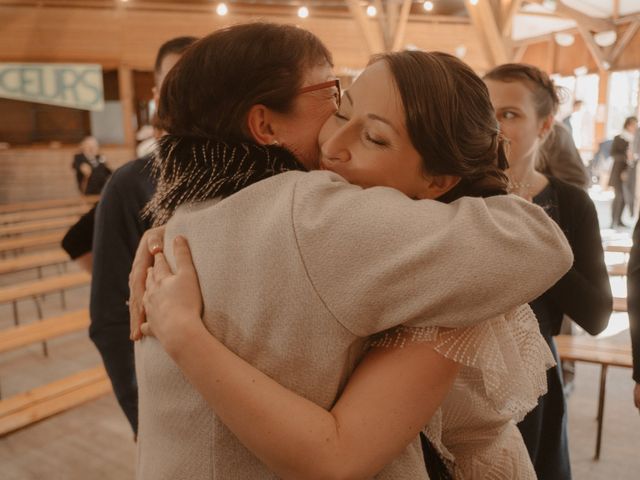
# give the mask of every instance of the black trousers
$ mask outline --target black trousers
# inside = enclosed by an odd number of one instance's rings
[[[621,219],[625,204],[625,198],[622,180],[614,185],[614,191],[615,195],[612,206],[612,226],[616,226],[621,223]]]

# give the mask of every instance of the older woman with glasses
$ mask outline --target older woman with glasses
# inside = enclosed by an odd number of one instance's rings
[[[160,224],[171,217],[165,233],[171,245],[147,276],[145,306],[149,317],[141,332],[152,336],[135,345],[140,402],[138,479],[335,478],[428,479],[418,434],[429,423],[428,434],[455,473],[476,474],[498,452],[500,469],[530,479],[531,463],[520,464],[522,442],[509,419],[534,405],[541,391],[538,372],[544,377],[546,346],[529,311],[518,307],[555,282],[572,263],[563,235],[540,208],[506,195],[505,159],[486,88],[467,66],[447,54],[405,53],[376,58],[338,106],[329,53],[313,35],[299,28],[253,23],[216,32],[191,48],[166,78],[159,107],[159,119],[167,133],[158,152],[159,189],[148,209]],[[133,338],[140,338],[140,285],[147,262],[144,238],[132,275]],[[490,434],[495,448],[475,458],[459,444],[472,430],[474,442]],[[450,409],[438,409],[460,371],[467,386]],[[191,265],[183,236],[189,240],[195,266]],[[468,416],[454,414],[462,406]],[[305,172],[319,167],[329,172]]]

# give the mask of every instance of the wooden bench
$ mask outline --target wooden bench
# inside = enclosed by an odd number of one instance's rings
[[[27,270],[34,268],[37,268],[39,272],[39,277],[41,277],[41,269],[44,267],[64,263],[70,260],[68,255],[63,249],[56,249],[22,256],[15,258],[3,260],[0,260],[0,275],[14,273]]]
[[[37,297],[46,294],[58,291],[64,292],[66,289],[84,286],[89,284],[91,279],[90,273],[82,272],[76,272],[19,284],[4,287],[0,287],[0,303],[5,303],[12,302],[13,306],[14,322],[17,326],[19,322],[18,315],[17,302],[20,300],[33,297],[35,301],[38,314],[38,318],[42,319],[42,310]],[[63,296],[63,308],[65,306]]]
[[[614,297],[613,300],[613,311],[616,312],[627,312],[627,299],[623,297]]]
[[[605,252],[619,253],[622,253],[629,254],[631,249],[631,245],[621,244],[609,244],[604,246],[603,248]]]
[[[13,212],[17,212],[34,210],[47,209],[72,205],[82,205],[95,203],[100,199],[99,195],[95,195],[81,196],[76,196],[60,199],[42,200],[38,201],[4,204],[0,205],[0,214]]]
[[[13,396],[0,401],[0,436],[4,435],[56,414],[97,398],[111,391],[111,386],[103,366],[90,369],[81,372],[53,382]]]
[[[599,460],[601,447],[607,372],[609,366],[632,368],[632,357],[630,345],[615,345],[592,337],[584,336],[558,335],[555,340],[559,355],[562,360],[577,361],[598,364],[601,368],[597,418],[598,426],[594,459]]]
[[[88,310],[85,309],[49,318],[33,323],[26,325],[22,325],[0,331],[0,353],[6,352],[33,344],[38,343],[70,333],[87,329],[90,323]]]
[[[34,235],[17,238],[5,239],[0,240],[0,253],[4,253],[27,248],[41,247],[56,244],[60,244],[66,232],[67,231],[59,231],[51,232],[40,235]]]
[[[627,263],[625,262],[626,263],[621,263],[609,265],[608,264],[607,269],[609,276],[626,276],[627,274]]]
[[[64,228],[68,228],[79,220],[79,215],[73,215],[54,219],[40,220],[40,221],[11,224],[6,226],[0,226],[0,236],[4,236],[21,235],[31,233]]]
[[[69,216],[74,215],[78,216],[84,214],[90,209],[90,205],[72,205],[72,206],[50,209],[35,210],[23,212],[17,212],[4,214],[0,214],[0,224],[7,224],[25,222]]]

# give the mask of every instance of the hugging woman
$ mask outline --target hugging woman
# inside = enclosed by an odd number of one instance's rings
[[[376,57],[340,102],[328,51],[313,34],[294,27],[252,23],[218,31],[195,44],[167,76],[161,96],[158,117],[167,133],[157,155],[158,191],[149,208],[159,225],[170,219],[164,233],[168,245],[146,277],[144,334],[150,335],[135,345],[140,397],[138,478],[333,478],[428,479],[418,434],[424,430],[453,475],[477,478],[498,473],[534,479],[525,448],[512,420],[524,414],[544,391],[545,370],[552,359],[528,307],[520,307],[550,286],[571,266],[571,256],[562,233],[539,207],[506,194],[505,158],[486,87],[466,65],[448,54],[407,52]],[[146,236],[140,246],[131,282],[134,338],[140,337],[140,292],[148,263]]]

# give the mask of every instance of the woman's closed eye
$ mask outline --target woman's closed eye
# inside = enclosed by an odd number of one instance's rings
[[[373,136],[367,132],[366,131],[364,135],[366,140],[378,146],[383,147],[389,146],[389,142],[379,137]]]

